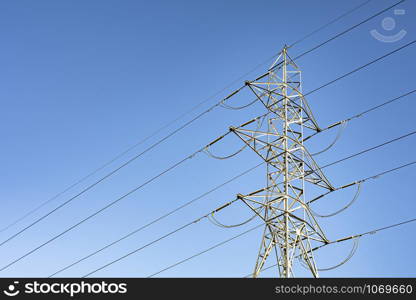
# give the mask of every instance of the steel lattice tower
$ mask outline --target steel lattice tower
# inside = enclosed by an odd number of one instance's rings
[[[261,118],[257,118],[238,127],[229,128],[267,163],[267,186],[261,189],[246,195],[237,195],[240,199],[264,221],[265,225],[253,276],[257,277],[264,267],[266,261],[272,252],[276,254],[278,272],[281,277],[294,277],[293,269],[294,259],[299,259],[310,271],[314,277],[318,277],[318,270],[313,254],[314,247],[329,242],[312,213],[305,199],[305,185],[311,185],[329,191],[334,189],[305,147],[304,142],[320,130],[304,96],[301,91],[301,71],[289,56],[285,47],[267,73],[253,81],[245,82],[269,112]]]

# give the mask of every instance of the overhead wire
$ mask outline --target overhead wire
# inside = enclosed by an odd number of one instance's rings
[[[54,276],[87,259],[95,255],[125,239],[137,233],[155,223],[165,218],[199,200],[229,183],[242,176],[252,171],[265,163],[266,162],[261,162],[240,174],[219,185],[195,198],[167,213],[140,227],[136,229],[116,240],[91,253],[64,267],[49,276]],[[355,155],[348,155],[345,159],[341,159],[334,163],[330,163],[320,168],[322,169],[328,167],[346,160],[368,152],[386,145],[400,140],[413,134],[416,133],[416,130],[411,134],[407,134],[372,147],[359,152]],[[392,172],[415,163],[415,161],[404,166],[401,166],[376,175],[377,176],[381,176],[387,173]],[[371,177],[365,178],[361,181],[363,182],[376,177],[372,176]],[[307,203],[309,204],[315,201],[313,200]]]
[[[97,181],[90,185],[74,196],[70,198],[53,209],[40,217],[33,222],[23,228],[0,243],[0,247],[10,241],[46,218],[57,211],[65,206],[70,203],[78,197],[94,187],[120,170],[139,157],[158,145],[171,136],[172,135],[168,135],[134,157],[109,173]],[[306,94],[310,94],[319,90],[337,81],[364,68],[360,67],[341,76],[336,79],[331,81]],[[173,134],[179,131],[192,122],[204,114],[210,111],[215,107],[220,105],[220,101],[217,104],[205,111],[200,114],[177,129],[171,134]],[[403,46],[402,46],[397,49],[390,52],[377,59],[372,61],[373,63],[392,54],[413,44],[416,40]],[[236,93],[232,93],[226,97],[230,97]],[[364,65],[367,66],[371,64],[369,63]],[[238,90],[240,90],[244,87],[242,87]]]
[[[210,251],[229,242],[249,233],[250,232],[264,225],[264,223],[255,226],[241,233],[223,241],[214,245],[187,258],[166,267],[148,276],[149,277],[153,277],[163,272],[186,262],[192,259]],[[416,218],[396,224],[390,225],[382,228],[356,235],[351,236],[346,238],[340,239],[333,241],[329,241],[329,243],[318,246],[312,250],[318,249],[329,244],[341,242],[346,240],[360,237],[368,234],[372,234],[377,232],[383,230],[391,228],[412,222],[416,221]],[[386,174],[406,167],[416,163],[416,161],[412,162],[384,172],[380,174]],[[373,178],[374,176],[372,176],[367,178]],[[381,175],[376,175],[377,177]],[[273,217],[275,218],[279,216]]]
[[[184,263],[188,261],[204,254],[232,241],[245,235],[265,225],[263,224],[259,224],[246,230],[239,234],[227,239],[212,246],[191,256],[181,260],[162,269],[146,277],[150,278]],[[346,239],[341,239],[330,243],[340,242],[345,240],[359,237],[370,234],[374,234],[378,232],[406,224],[416,221],[416,218],[408,220],[395,224],[394,224],[360,234],[349,237]],[[277,266],[277,264],[274,264],[263,269],[262,272],[273,267]],[[248,277],[253,274],[249,274],[244,277]],[[324,244],[323,246],[329,244]]]
[[[197,223],[206,218],[211,214],[215,213],[221,210],[235,202],[239,200],[237,199],[233,199],[235,200],[229,202],[210,212],[196,219],[189,222],[184,225],[179,227],[174,230],[169,232],[154,240],[142,246],[127,253],[116,259],[111,261],[100,267],[90,272],[83,276],[82,277],[84,278],[89,276],[107,267],[140,251],[146,248],[151,245],[155,244],[161,240],[166,238],[188,227]]]
[[[0,230],[1,233],[20,222],[54,200],[73,188],[99,172],[141,144],[142,144],[156,134],[157,134],[195,110],[233,85],[262,66],[270,60],[277,57],[277,53],[263,62],[257,65],[252,69],[227,85],[223,88],[181,115],[175,119],[169,122],[124,151],[117,155],[109,161],[67,187],[62,191],[58,193],[7,225]],[[186,127],[216,107],[222,104],[223,100],[212,106],[205,111],[176,129],[137,155],[92,184],[51,211],[52,213],[64,206],[117,172],[161,143]],[[406,0],[402,0],[380,11],[357,24],[337,34],[326,41],[304,52],[294,59],[297,59],[306,55],[341,36],[360,26],[390,9],[404,2]],[[353,12],[369,2],[368,0],[366,3],[361,4],[326,24],[314,31],[301,38],[302,41],[310,36],[316,33]],[[24,231],[45,218],[51,214],[48,213],[35,221],[36,223],[32,223],[22,229]],[[290,46],[292,47],[296,44],[300,43],[301,41],[297,40]],[[236,90],[237,91],[245,87],[243,86]]]
[[[397,101],[416,92],[416,88],[399,96],[389,100],[379,105],[370,108],[360,113],[346,119],[337,122],[331,125],[312,134],[303,140],[305,141],[316,135],[316,134],[321,132],[335,127],[341,125],[340,129],[334,140],[328,146],[321,150],[311,155],[314,156],[321,154],[332,148],[340,138],[347,125],[347,123],[353,119],[358,118],[382,107]],[[322,89],[328,86],[373,64],[401,50],[414,44],[416,40],[412,41],[381,56],[342,75],[308,92],[303,96],[309,95]],[[205,152],[213,158],[218,159],[227,159],[233,157],[238,154],[245,149],[247,145],[245,145],[236,152],[228,156],[222,157],[216,156],[209,152],[207,147]]]
[[[387,105],[395,102],[399,100],[416,92],[416,89],[414,89],[410,91],[400,95],[396,97],[384,102],[380,104],[367,109],[345,120],[345,121],[349,121],[353,119],[362,117],[362,116],[374,111]]]
[[[367,149],[363,150],[359,152],[343,158],[335,161],[331,163],[327,164],[320,168],[321,169],[326,168],[335,164],[337,164],[343,161],[348,160],[351,158],[358,156],[376,149],[395,142],[405,138],[413,135],[416,134],[416,130],[403,135],[393,139],[387,141]]]
[[[316,247],[311,250],[315,251],[325,246],[332,244],[346,241],[352,239],[360,238],[360,237],[368,235],[372,235],[382,231],[397,227],[414,222],[416,222],[416,218],[411,219],[407,220],[397,223],[393,224],[379,228],[373,230],[343,238],[333,241],[328,244],[323,245]],[[264,268],[261,272],[263,272],[267,270],[277,266],[277,264],[274,264]],[[244,277],[249,277],[253,275],[249,274]]]
[[[290,43],[290,47],[292,47],[302,42],[313,35],[322,30],[333,24],[338,21],[354,12],[371,2],[373,0],[368,0],[356,6],[325,24],[314,30],[297,40],[291,44]]]
[[[159,238],[124,255],[91,272],[84,276],[88,276],[113,264],[127,257],[140,251],[146,247],[150,246],[159,241],[165,237],[169,236],[185,228],[191,226],[188,222],[187,224],[176,229],[167,235],[165,235],[161,238]],[[362,183],[370,179],[374,179],[386,174],[402,169],[411,165],[416,164],[416,161],[405,164],[372,176],[356,181],[357,182]],[[210,220],[210,216],[212,216],[219,211],[231,205],[240,199],[238,197],[231,201],[226,203],[215,210],[203,216],[206,217]],[[61,269],[49,276],[50,277],[55,275],[73,266],[97,253],[101,251],[101,250],[91,255],[89,255],[73,263],[66,267]],[[242,223],[242,225],[248,223],[247,221]],[[107,246],[101,249],[109,248]],[[308,204],[314,201],[309,201]],[[280,215],[277,216],[273,218],[279,217]],[[315,198],[316,201],[319,198]],[[198,218],[199,221],[202,218]],[[114,243],[109,244],[113,245]]]
[[[30,225],[27,226],[1,243],[0,242],[0,247],[14,238],[22,233],[26,230],[31,227],[57,210],[58,209],[55,209],[42,217]],[[399,50],[409,46],[413,44],[416,40],[403,46],[382,56],[383,58],[387,56],[397,52]],[[329,82],[333,83],[341,79],[346,77],[346,75],[342,75],[344,76],[339,77],[335,80]],[[328,86],[330,84],[326,84],[324,85],[319,88],[312,91],[316,91],[323,88],[324,87]],[[65,202],[58,207],[59,208],[66,204],[71,200],[73,200],[73,198],[71,198],[71,199]],[[357,72],[357,71],[362,69],[361,66],[360,68],[356,68],[353,72]],[[207,147],[211,146],[210,144],[206,146],[200,151],[204,151]],[[374,60],[375,61],[379,61],[380,59],[381,58]],[[348,72],[347,74],[352,74],[352,72]],[[408,135],[414,134],[414,131],[413,133],[409,133]],[[99,214],[102,211],[104,210],[99,210]],[[105,207],[106,210],[109,207]],[[403,138],[404,137],[400,137],[399,139]],[[81,224],[76,224],[77,226]],[[1,272],[3,270],[1,269],[0,269]],[[367,66],[370,64],[366,64]],[[71,229],[69,230],[72,230],[72,226]],[[308,93],[311,94],[311,92]],[[263,116],[258,117],[259,118]],[[228,131],[227,134],[229,133]],[[392,141],[388,142],[389,143]],[[96,215],[95,213],[94,216]]]
[[[45,246],[70,231],[112,206],[134,192],[143,187],[157,178],[161,176],[174,168],[190,158],[194,157],[197,153],[202,152],[206,147],[206,145],[189,156],[177,163],[158,175],[147,181],[143,184],[130,191],[126,194],[119,198],[111,202],[102,208],[73,225],[62,232],[21,256],[0,269],[2,271]],[[403,139],[416,133],[416,130],[406,134],[378,145],[372,147],[351,155],[329,164],[323,166],[319,169],[322,169],[346,160],[368,152],[399,140]],[[230,131],[218,138],[209,144],[210,145],[217,142],[231,132]],[[258,119],[264,116],[262,115],[252,120]]]
[[[306,96],[316,92],[317,91],[342,79],[354,73],[371,65],[395,53],[414,44],[416,40],[414,40],[381,56],[365,64],[360,66],[349,72],[330,81],[319,87],[312,90],[305,94],[303,95]]]
[[[294,58],[294,60],[298,59],[306,55],[320,47],[351,31],[375,18],[376,17],[405,2],[407,0],[401,0],[386,8],[374,14],[360,22],[355,24],[354,25],[339,33],[329,39],[328,39],[314,47],[307,51],[306,51],[299,55]]]
[[[203,198],[226,185],[239,178],[247,174],[260,166],[264,164],[264,161],[254,166],[235,176],[211,189],[195,198],[179,206],[165,214],[162,215],[140,227],[132,231],[118,239],[91,253],[66,266],[66,267],[62,268],[49,276],[50,277],[54,276],[91,257],[116,244],[152,225],[156,223],[182,209],[190,205]]]
[[[64,205],[67,204],[69,202],[64,202],[63,205],[59,206],[54,210],[45,215],[30,225],[26,227],[20,231],[16,234],[11,237],[0,244],[0,246],[9,241],[27,229],[43,219],[44,218],[45,218],[52,213]],[[412,43],[408,43],[410,44],[404,46],[399,49],[401,49],[405,47],[410,45]],[[73,226],[77,226],[80,224],[76,224]],[[94,184],[98,184],[100,182],[98,182]],[[216,106],[220,104],[218,103],[217,103]],[[104,209],[108,208],[109,207],[105,207]],[[212,109],[211,107],[208,111]],[[98,213],[102,211],[101,209]],[[72,228],[68,230],[70,230],[74,227],[70,227]],[[73,198],[69,199],[72,200],[73,200]],[[164,140],[160,140],[160,142],[162,141]],[[327,83],[326,86],[328,85]],[[103,180],[106,178],[102,179]],[[345,77],[344,75],[343,77]],[[338,78],[337,80],[339,80]],[[334,82],[333,80],[332,82]],[[321,86],[320,88],[322,88]],[[156,145],[155,143],[154,145]],[[116,170],[118,170],[117,168]],[[351,75],[351,72],[350,73]],[[95,217],[95,214],[94,215]]]
[[[99,210],[97,211],[73,225],[59,234],[26,253],[22,256],[14,260],[5,266],[0,269],[2,271],[26,257],[55,240],[61,236],[77,227],[83,223],[107,209],[116,203],[120,201],[135,191],[157,178],[161,176],[178,165],[189,159],[189,157],[193,157],[195,154],[200,152],[204,150],[206,146],[205,146],[186,158],[182,160],[178,163],[161,173],[161,175],[154,177],[150,180],[126,194],[119,198],[111,202]],[[368,152],[412,135],[416,133],[416,131],[414,131],[383,143],[364,150],[326,165],[319,169],[322,169],[335,164],[357,156]],[[226,136],[230,131],[223,135],[222,134],[222,138]],[[220,139],[215,139],[212,143],[217,141]],[[263,117],[261,116],[256,118]]]
[[[366,68],[371,65],[380,61],[402,50],[413,45],[416,41],[414,40],[410,42],[395,49],[360,66],[344,74],[339,76],[334,79],[329,81],[322,85],[304,94],[303,93],[303,97],[310,95],[339,81],[357,72]],[[401,98],[411,94],[415,91],[414,90],[407,93],[389,101],[380,105],[379,107],[375,107],[370,110],[364,112],[351,118],[340,121],[329,126],[323,129],[320,128],[314,133],[305,138],[304,141],[305,141],[316,135],[316,134],[321,132],[335,127],[339,125],[346,126],[346,123],[353,118],[357,118],[378,108],[398,100]],[[336,142],[339,138],[338,136],[333,143],[325,149],[315,154],[315,155],[325,151],[332,147]],[[266,73],[254,80],[258,80],[258,79],[268,75],[270,73]]]
[[[310,211],[315,215],[319,217],[331,217],[336,215],[340,213],[348,208],[357,200],[360,193],[362,184],[367,181],[373,179],[377,179],[382,176],[389,173],[394,172],[400,169],[407,167],[411,165],[416,164],[416,161],[412,161],[412,162],[393,168],[382,172],[362,179],[346,185],[344,185],[338,188],[339,189],[332,190],[313,199],[306,202],[308,206]],[[352,200],[346,205],[342,208],[333,213],[325,215],[322,215],[317,213],[313,210],[310,208],[310,204],[337,190],[343,189],[354,185],[357,185],[358,187],[356,192]]]
[[[245,231],[214,245],[206,249],[191,256],[171,265],[162,269],[157,272],[147,276],[148,278],[152,277],[177,266],[186,262],[194,258],[213,250],[221,246],[249,233],[265,225],[263,224],[259,224]]]
[[[324,128],[323,128],[318,132],[316,132],[310,135],[306,138],[303,140],[305,141],[309,139],[317,134],[335,127],[343,123],[346,123],[352,121],[352,120],[360,118],[368,114],[389,104],[391,104],[404,98],[416,92],[416,88],[398,96],[386,101],[382,103],[371,107],[359,113],[347,118],[340,121],[334,123]]]
[[[55,240],[60,237],[74,229],[80,225],[108,209],[128,196],[142,188],[182,164],[186,161],[193,158],[197,154],[202,152],[206,146],[204,146],[191,154],[180,160],[163,171],[156,175],[152,177],[140,185],[132,189],[118,198],[112,201],[88,216],[51,238],[47,241],[36,247],[17,259],[5,266],[0,269],[1,272],[6,269],[10,266],[31,254]],[[210,144],[212,144],[218,141],[230,133],[231,132],[227,132],[216,139]],[[1,243],[0,246],[11,240],[11,237]]]

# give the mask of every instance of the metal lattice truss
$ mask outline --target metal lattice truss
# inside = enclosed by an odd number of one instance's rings
[[[313,244],[320,244],[329,242],[310,210],[304,199],[305,184],[311,184],[321,189],[330,190],[334,189],[303,144],[304,138],[304,131],[319,132],[319,128],[307,103],[301,92],[301,73],[296,65],[287,54],[288,49],[284,48],[275,62],[266,74],[252,82],[245,82],[269,112],[261,118],[261,123],[258,118],[239,126],[230,128],[238,137],[267,163],[267,187],[246,195],[237,195],[240,199],[264,221],[265,227],[253,276],[257,277],[262,270],[267,259],[272,252],[276,254],[278,272],[281,277],[294,277],[293,266],[294,258],[298,256],[309,269],[314,277],[318,276],[317,268],[313,255]]]

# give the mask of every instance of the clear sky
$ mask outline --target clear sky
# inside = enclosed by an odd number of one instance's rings
[[[0,6],[0,102],[1,227],[5,226],[193,106],[205,99],[294,41],[364,1],[270,1],[48,1],[1,1]],[[201,154],[68,233],[2,272],[0,276],[46,276],[195,197],[260,162],[255,154],[246,150],[241,155],[223,162]],[[239,124],[265,112],[263,107],[256,105],[245,110],[235,111],[216,109],[85,194],[0,248],[1,267],[34,248],[227,131],[229,126]],[[416,30],[414,1],[409,0],[397,7],[406,11],[396,16],[393,9],[299,60],[305,93],[414,39]],[[415,45],[307,97],[320,125],[325,126],[414,89]],[[416,217],[414,166],[366,183],[358,200],[350,209],[332,218],[319,220],[329,239],[335,239]],[[415,276],[414,235],[416,223],[362,238],[357,252],[348,264],[330,272],[322,272],[321,276],[344,277],[387,276]],[[256,222],[234,229],[220,229],[205,220],[93,275],[96,276],[146,276],[253,226]],[[264,169],[260,168],[143,231],[62,273],[61,276],[82,276],[104,264],[235,198],[236,193],[248,193],[264,186]],[[332,149],[315,159],[322,165],[414,130],[416,102],[413,95],[350,123],[341,139]],[[262,231],[258,230],[168,271],[159,276],[208,277],[242,277],[253,270]],[[415,160],[416,137],[414,136],[324,170],[334,185],[341,185]],[[153,137],[130,153],[18,224],[0,233],[1,241],[49,211],[229,93],[246,79],[253,79],[268,68],[270,61],[185,118]],[[359,10],[290,49],[290,55],[295,56],[395,2],[391,0],[373,0]],[[336,264],[349,254],[352,243],[348,242],[330,247],[316,253],[317,264],[323,268]],[[314,208],[321,213],[329,213],[345,205],[352,196],[354,189],[332,194]],[[238,223],[251,215],[241,204],[226,209],[217,217],[226,223]],[[241,141],[231,134],[213,149],[218,153],[230,153],[241,147]],[[308,145],[314,152],[331,142],[336,131],[324,133]],[[369,32],[374,29],[386,36],[392,36],[405,29],[406,35],[396,42],[386,43],[374,38]],[[247,103],[250,99],[242,95],[233,99],[235,105]],[[301,269],[296,269],[298,277],[308,275]],[[274,276],[273,270],[263,276]]]

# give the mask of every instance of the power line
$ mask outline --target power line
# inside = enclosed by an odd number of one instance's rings
[[[343,75],[336,78],[337,79],[332,80],[321,86],[303,95],[306,96],[315,92],[323,88],[327,87],[327,86],[336,82],[354,73],[371,65],[395,53],[414,44],[416,40],[414,40],[406,44],[375,59],[351,71]]]
[[[362,3],[357,6],[356,6],[344,13],[325,24],[307,34],[301,38],[292,43],[289,47],[292,47],[299,43],[303,42],[303,41],[320,31],[324,29],[338,21],[356,11],[362,7],[366,5],[372,1],[373,0],[368,0]]]
[[[346,121],[352,120],[352,119],[361,117],[362,116],[374,111],[387,105],[397,101],[416,92],[416,89],[414,89],[401,95],[384,102],[380,104],[367,109],[345,120]]]
[[[347,118],[340,121],[334,123],[310,135],[306,138],[303,140],[305,141],[316,135],[323,131],[328,130],[337,126],[361,117],[366,115],[389,104],[393,103],[402,99],[416,92],[416,89],[414,89],[410,91],[393,98],[382,103],[371,107],[359,113]]]
[[[86,277],[115,263],[144,249],[151,245],[152,245],[165,238],[172,235],[177,232],[188,227],[193,224],[208,216],[221,210],[239,200],[238,198],[221,206],[217,209],[212,212],[201,217],[196,220],[198,221],[193,221],[182,226],[168,233],[157,239],[150,242],[145,245],[138,248],[102,266],[87,274],[82,277]],[[370,179],[378,178],[386,174],[397,171],[406,167],[416,164],[416,161],[414,161],[403,165],[390,169],[363,179],[356,181],[357,182],[364,182]],[[75,265],[84,260],[85,259],[81,259],[66,267],[56,272],[49,276],[50,277],[54,276],[54,275]],[[102,250],[100,250],[86,257],[87,258],[97,253]],[[107,246],[101,249],[109,248]],[[108,245],[115,244],[113,243]]]
[[[386,58],[416,43],[416,40],[414,40],[410,42],[391,51],[362,65],[342,75],[335,78],[335,79],[331,80],[320,86],[302,95],[305,97],[318,91],[324,88],[357,72],[364,69],[369,66]],[[256,82],[258,80],[269,75],[269,73],[267,72],[255,79]]]
[[[195,110],[239,81],[249,74],[250,74],[276,56],[274,55],[258,65],[232,82],[222,89],[209,97],[167,124],[161,127],[151,134],[125,150],[109,161],[69,186],[65,189],[51,198],[42,203],[22,216],[0,230],[2,232],[15,225],[57,198],[82,182],[91,177],[141,144],[148,140],[153,135],[157,134]],[[227,95],[223,100],[212,106],[172,132],[137,155],[86,188],[60,205],[50,212],[21,230],[22,232],[34,225],[48,216],[52,213],[74,200],[106,179],[110,177],[121,169],[128,165],[164,141],[191,124],[198,119],[216,107],[220,105],[223,101],[228,99]],[[312,52],[333,40],[341,36],[374,18],[391,8],[405,1],[406,0],[402,0],[391,6],[376,13],[365,20],[334,36],[325,42],[318,45],[296,57],[295,59],[297,59]],[[321,27],[326,27],[349,14],[363,5],[361,5]],[[318,28],[315,32],[311,32],[309,36],[323,29],[324,28]],[[301,41],[297,41],[290,46],[293,46]],[[244,86],[236,90],[237,91],[241,90]],[[237,92],[234,92],[229,95],[233,95]]]
[[[208,217],[210,214],[215,213],[219,211],[237,201],[238,201],[238,199],[234,199],[236,200],[231,201],[208,213],[172,231],[148,243],[143,246],[132,251],[96,269],[83,276],[84,277],[86,277],[103,269],[117,262],[142,250],[147,247],[156,243],[163,239],[164,239],[184,229],[199,222],[203,219]]]
[[[163,215],[136,229],[132,231],[120,238],[91,253],[66,266],[66,267],[62,268],[49,276],[47,277],[52,277],[66,270],[95,255],[112,246],[133,235],[154,224],[171,215],[180,210],[201,199],[224,186],[229,183],[235,180],[252,171],[260,166],[264,164],[264,162],[262,162],[254,166],[226,181],[208,191],[193,199],[185,203]]]
[[[214,97],[220,94],[234,84],[239,81],[259,67],[265,64],[267,62],[263,62],[228,85],[181,115],[158,129],[135,144],[131,146],[116,156],[112,159],[93,171],[89,173],[49,199],[34,208],[22,216],[0,230],[0,233],[15,225],[57,198],[94,175],[122,157],[138,146],[142,144],[152,137],[184,117],[198,108]],[[218,102],[217,104],[209,108],[181,126],[131,159],[129,160],[118,168],[108,174],[92,185],[89,186],[80,193],[71,198],[69,201],[71,201],[78,197],[115,173],[158,145],[178,132],[188,126],[195,121],[212,110],[220,104]],[[268,61],[273,58],[272,56]],[[222,100],[223,102],[227,97]]]
[[[53,210],[44,215],[35,221],[7,239],[0,244],[0,247],[11,240],[53,213],[73,200],[80,195],[99,183],[113,174],[132,161],[159,144],[166,139],[172,135],[168,135],[163,139],[160,140],[148,148],[140,154],[118,168],[108,174],[98,181],[88,187],[75,196],[71,198]],[[26,254],[24,257],[30,254],[52,241],[61,236],[67,232],[78,226],[87,220],[95,216],[110,207],[114,204],[121,200],[143,186],[142,185],[118,199],[112,202],[76,224],[72,226],[63,232]],[[198,118],[202,115],[208,112],[223,102],[223,100],[199,115],[190,121],[186,123],[172,133],[173,134],[177,132]],[[385,57],[402,49],[408,46],[413,43],[410,43],[397,49],[382,57]],[[332,81],[317,89],[325,87],[334,82],[347,76],[344,75]],[[226,100],[242,89],[243,87],[239,89],[225,98]],[[363,68],[358,68],[353,71],[346,74],[351,74]],[[152,178],[150,182],[157,178],[165,173],[165,172],[156,177]],[[177,166],[176,164],[174,167],[167,169],[170,170]],[[149,182],[146,182],[144,185],[148,184]],[[380,58],[375,61],[381,60]],[[317,91],[316,89],[311,92]],[[184,161],[182,161],[178,165],[180,164]],[[19,260],[23,258],[22,256]],[[184,159],[187,160],[188,158]],[[8,266],[4,267],[7,268]]]
[[[167,173],[204,150],[206,146],[204,146],[171,166],[155,176],[149,179],[140,185],[131,190],[120,197],[114,200],[77,223],[71,226],[62,232],[35,248],[28,252],[24,255],[19,258],[1,269],[0,271],[2,271],[25,257],[31,254],[70,231],[77,227],[83,223],[99,214],[122,200],[133,193]],[[227,132],[209,144],[212,144],[218,141],[230,133],[231,132]],[[15,234],[15,235],[2,242],[0,246],[3,245],[19,234]]]
[[[259,224],[241,233],[221,242],[214,245],[198,253],[180,261],[161,270],[148,276],[148,278],[156,275],[174,267],[175,267],[203,254],[213,250],[231,241],[249,233],[265,225],[263,224]]]
[[[412,219],[411,219],[404,221],[379,228],[369,231],[363,233],[350,236],[346,238],[339,239],[329,243],[330,244],[327,245],[341,242],[355,238],[361,237],[367,235],[375,234],[375,233],[389,229],[403,225],[414,222],[416,221],[416,218]],[[264,268],[263,271],[265,271],[272,268],[277,266],[277,264],[274,264]],[[321,246],[314,248],[314,251],[319,249],[323,247]],[[249,277],[253,274],[249,274],[245,276],[245,278]]]
[[[70,231],[109,208],[120,201],[125,198],[129,195],[143,187],[166,173],[184,162],[189,159],[193,157],[198,153],[204,150],[206,146],[205,146],[200,149],[196,151],[189,156],[183,159],[174,165],[137,187],[103,207],[65,230],[37,247],[31,250],[22,256],[16,259],[7,265],[0,269],[2,271],[43,247]],[[362,154],[383,146],[393,142],[407,137],[416,133],[416,130],[405,135],[386,142],[384,143],[362,151],[358,153],[354,154],[349,157],[341,159],[336,162],[321,167],[321,169],[348,159]],[[18,235],[19,234],[15,234],[15,235],[9,238],[0,244],[0,247]],[[223,135],[210,144],[212,144],[231,132],[227,132],[227,133]]]
[[[121,169],[126,166],[145,153],[158,145],[169,137],[169,135],[164,138],[160,140],[156,143],[120,166],[106,175],[77,194],[64,202],[55,208],[44,215],[40,217],[33,222],[17,232],[2,242],[0,244],[2,246],[35,225],[71,202],[86,192],[106,179],[114,174]],[[206,111],[202,113],[190,121],[186,123],[177,129],[171,134],[173,134],[177,132],[183,128],[188,124],[203,114],[204,114],[210,110],[206,110]],[[183,159],[187,160],[188,158]]]
[[[148,276],[148,278],[153,277],[161,273],[173,268],[190,260],[201,255],[206,253],[234,240],[242,236],[247,234],[252,231],[259,228],[265,224],[260,224],[253,227],[241,233],[221,242],[214,245],[185,259],[184,259],[166,267]],[[324,246],[337,242],[345,241],[345,240],[354,238],[370,234],[373,234],[377,232],[389,229],[416,221],[416,218],[408,220],[402,222],[377,229],[360,234],[349,237],[325,244],[319,247],[314,248],[314,251]],[[265,270],[277,266],[277,264],[268,267],[263,270]]]
[[[139,186],[129,192],[121,197],[111,202],[102,208],[67,229],[39,246],[33,249],[4,267],[0,271],[5,269],[48,244],[63,235],[82,224],[86,221],[94,217],[105,210],[109,208],[129,195],[161,176],[174,168],[195,155],[197,153],[202,151],[206,147],[203,147],[173,166]],[[416,133],[416,130],[405,135],[376,146],[369,149],[364,150],[359,153],[351,155],[351,157],[342,159],[336,162],[323,166],[321,169],[345,160],[362,154],[393,142],[407,137]],[[26,227],[26,229],[22,230],[6,240],[1,243],[0,246],[4,245],[6,243],[14,238],[30,227]],[[223,137],[229,133],[228,132],[221,137]]]
[[[354,154],[348,156],[328,164],[324,165],[321,169],[326,168],[328,167],[339,163],[350,159],[354,157],[358,156],[376,149],[395,142],[410,136],[416,134],[416,130],[406,134],[393,139],[377,145],[370,148],[366,149]]]
[[[182,260],[148,276],[148,278],[153,277],[163,272],[173,268],[190,260],[201,255],[221,246],[231,241],[249,233],[250,232],[260,227],[265,224],[260,224],[256,226],[251,228],[250,229],[230,238],[219,243],[194,255]],[[398,223],[394,224],[374,230],[353,236],[354,237],[362,236],[366,235],[371,234],[396,227],[416,221],[416,218],[408,220]],[[277,266],[277,264],[274,264],[263,269],[263,271],[271,268]],[[245,276],[246,277],[250,276],[252,274]]]
[[[131,236],[156,223],[180,210],[199,200],[203,198],[209,194],[219,189],[227,184],[248,173],[255,169],[264,164],[264,162],[262,162],[254,166],[232,178],[219,185],[195,198],[161,216],[138,228],[132,231],[118,239],[89,254],[66,266],[60,269],[54,273],[49,276],[50,277],[54,276],[80,263],[85,260],[122,241]],[[360,117],[376,109],[383,107],[388,104],[398,100],[415,92],[416,90],[413,90],[387,101],[366,110],[360,113],[346,119],[344,120],[351,120],[355,118]],[[409,135],[407,135],[398,138],[393,141],[396,141],[405,137]],[[378,146],[385,145],[385,143]],[[324,168],[328,166],[324,166]]]
[[[249,233],[265,225],[263,224],[259,224],[259,225],[252,227],[249,229],[241,233],[221,242],[202,251],[194,255],[180,261],[161,270],[147,277],[152,277],[176,266],[184,263],[190,260],[203,254],[213,250],[231,241]]]
[[[416,163],[416,161],[415,161],[408,163],[385,171],[384,171],[375,175],[370,176],[365,178],[359,181],[363,182],[366,181],[370,179],[376,179],[384,175],[389,173],[394,172],[401,169],[412,165]]]
[[[373,19],[378,16],[396,6],[406,1],[402,0],[380,11],[375,14],[356,24],[350,27],[334,36],[318,45],[303,53],[297,56],[295,59],[297,59],[303,56],[308,54],[318,48],[328,43],[345,34],[362,25]]]
[[[412,161],[412,162],[396,167],[368,177],[361,179],[349,184],[345,185],[342,186],[338,188],[325,193],[306,202],[307,206],[314,202],[329,194],[330,193],[349,187],[353,185],[360,185],[365,182],[372,179],[377,179],[382,176],[386,175],[386,174],[394,172],[409,166],[416,164],[416,161]],[[347,208],[353,203],[351,201],[350,204],[349,204],[342,209],[337,212],[336,215],[337,214]],[[327,216],[332,216],[336,214],[331,214]],[[316,213],[313,214],[317,215]]]
[[[151,277],[164,271],[187,261],[193,258],[216,248],[230,241],[259,227],[260,226],[256,226],[244,232],[225,241],[215,245],[186,259],[172,265],[149,276]],[[364,179],[360,180],[361,182],[387,174],[409,166],[415,164],[416,164],[416,161],[394,168],[372,176]],[[115,260],[91,272],[84,276],[85,277],[97,272],[97,271],[101,270],[106,267],[139,251],[133,251],[119,259]],[[232,200],[228,205],[233,203],[237,200]],[[351,238],[358,237],[358,235],[350,237]],[[274,219],[280,216],[276,216],[272,218]],[[264,225],[263,223],[259,225]],[[338,240],[334,242],[341,241]],[[334,243],[333,241],[329,243]],[[372,233],[368,232],[367,234]],[[365,235],[361,234],[360,236]],[[346,239],[344,238],[342,241]],[[157,242],[158,240],[154,241]],[[387,227],[390,228],[392,227]]]
[[[302,53],[294,58],[293,61],[294,61],[314,51],[319,48],[351,31],[356,28],[366,23],[385,12],[398,5],[401,4],[407,0],[402,0],[382,10],[360,22],[335,35],[321,43]],[[272,67],[274,68],[278,68],[281,64],[279,63]],[[269,74],[267,73],[266,73],[259,77],[260,79],[262,76],[266,76]]]
[[[396,227],[416,221],[416,218],[408,220],[402,222],[390,225],[373,230],[363,233],[354,236],[354,237],[368,235],[368,234],[372,234],[389,229]]]

